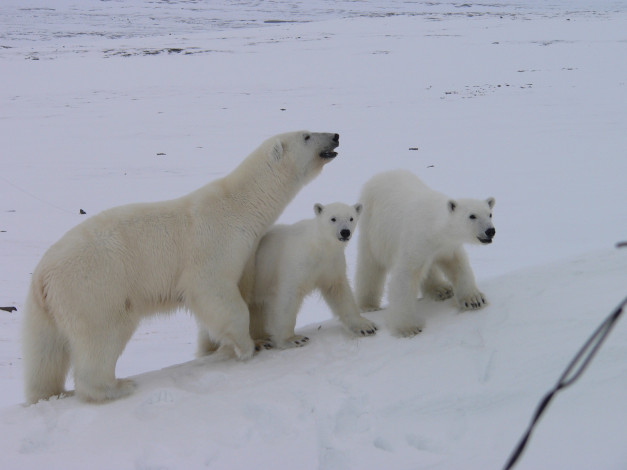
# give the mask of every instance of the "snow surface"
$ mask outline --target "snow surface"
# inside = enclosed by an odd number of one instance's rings
[[[627,60],[627,4],[623,1],[497,1],[488,3],[377,1],[255,2],[4,0],[0,4],[0,307],[15,306],[17,312],[0,311],[0,452],[2,469],[56,468],[177,469],[266,467],[316,469],[500,469],[524,430],[539,399],[551,387],[581,344],[627,292],[627,249],[615,249],[613,244],[627,238]],[[20,319],[31,272],[45,250],[68,229],[98,211],[120,204],[174,198],[227,173],[262,140],[276,133],[303,128],[341,133],[339,157],[289,205],[279,221],[288,223],[311,216],[314,202],[356,202],[362,183],[376,172],[399,167],[411,169],[432,186],[455,197],[496,197],[494,245],[469,249],[472,266],[491,305],[481,311],[461,313],[450,303],[420,302],[428,316],[426,331],[411,340],[389,336],[378,313],[368,315],[382,326],[376,337],[357,339],[346,335],[318,296],[308,299],[299,317],[299,330],[312,339],[302,350],[264,351],[245,364],[218,355],[194,361],[195,324],[185,312],[143,323],[117,364],[118,377],[134,376],[140,387],[132,397],[96,407],[68,398],[22,407]],[[621,320],[580,382],[558,395],[542,419],[517,469],[627,469],[627,423],[627,321]],[[354,240],[347,250],[351,279],[357,251]]]

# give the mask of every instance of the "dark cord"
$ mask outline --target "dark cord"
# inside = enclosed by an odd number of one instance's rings
[[[586,342],[573,359],[559,379],[556,385],[541,400],[527,429],[505,466],[504,470],[511,470],[520,457],[525,448],[533,430],[541,416],[557,392],[571,385],[581,376],[596,354],[612,329],[615,325],[623,312],[624,307],[627,305],[627,297],[619,305],[603,322]],[[619,247],[627,245],[618,244]]]

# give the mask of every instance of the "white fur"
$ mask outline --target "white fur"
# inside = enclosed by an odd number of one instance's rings
[[[131,381],[115,379],[115,363],[142,318],[156,313],[185,308],[192,312],[214,341],[232,351],[241,359],[251,358],[255,346],[249,334],[249,312],[238,287],[244,267],[264,231],[273,223],[300,188],[317,175],[334,154],[330,152],[340,143],[337,134],[294,132],[279,135],[265,141],[230,174],[178,199],[154,203],[125,205],[102,212],[70,230],[46,252],[34,272],[26,303],[23,331],[23,343],[26,401],[30,403],[63,393],[68,368],[73,367],[77,395],[82,399],[96,402],[118,398],[130,393],[134,387]]]
[[[263,236],[256,254],[254,290],[250,305],[252,338],[259,339],[258,346],[268,348],[272,347],[285,348],[304,345],[308,338],[294,334],[296,318],[304,297],[315,290],[319,290],[332,311],[348,330],[358,335],[367,336],[375,333],[376,327],[371,321],[361,317],[346,275],[345,247],[353,233],[362,209],[361,203],[351,206],[341,203],[334,203],[324,206],[318,203],[314,207],[315,218],[300,221],[292,225],[275,225]]]
[[[398,335],[411,336],[420,332],[425,323],[416,308],[416,299],[420,290],[425,295],[441,300],[454,296],[461,309],[479,309],[486,303],[485,297],[478,289],[463,246],[464,243],[490,243],[495,232],[491,219],[495,198],[484,200],[469,199],[451,200],[446,196],[429,188],[410,172],[399,170],[378,174],[363,186],[361,198],[364,208],[359,238],[355,289],[358,304],[362,310],[379,310],[386,276],[390,274],[388,289],[389,308],[387,316],[389,327]]]

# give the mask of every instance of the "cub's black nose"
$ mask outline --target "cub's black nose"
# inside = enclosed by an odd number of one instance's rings
[[[334,136],[333,141],[337,143],[339,143],[339,134],[335,133]]]
[[[348,239],[351,235],[351,231],[347,229],[342,229],[340,232],[341,237],[344,239]]]
[[[495,230],[494,228],[490,228],[485,231],[486,236],[490,237],[488,238],[493,238],[495,235]]]

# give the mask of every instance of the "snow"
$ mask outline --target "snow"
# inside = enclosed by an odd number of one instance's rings
[[[539,399],[553,384],[582,343],[627,293],[627,249],[614,249],[615,242],[627,239],[627,133],[627,4],[623,1],[500,1],[487,4],[388,1],[236,2],[77,1],[5,0],[0,5],[0,143],[0,306],[16,306],[17,312],[0,312],[0,452],[4,468],[249,468],[255,465],[310,469],[381,468],[500,469],[528,423]],[[31,272],[45,250],[69,228],[103,209],[125,203],[166,199],[182,195],[231,170],[262,140],[276,133],[303,128],[341,133],[340,156],[289,205],[279,221],[290,223],[311,215],[314,202],[356,202],[362,184],[376,172],[399,167],[411,169],[433,187],[454,197],[496,197],[494,245],[469,249],[472,266],[491,305],[477,312],[459,313],[452,303],[420,302],[428,317],[425,331],[411,340],[391,337],[378,313],[368,315],[382,327],[376,337],[357,339],[346,335],[318,296],[308,299],[299,317],[298,330],[312,339],[304,349],[263,352],[244,364],[219,355],[194,360],[195,324],[185,312],[143,323],[117,364],[117,376],[135,378],[139,390],[127,399],[94,407],[70,397],[22,407],[20,319]],[[557,396],[538,426],[517,468],[626,469],[627,321],[621,320],[580,382]],[[351,280],[356,256],[355,240],[346,248]]]

